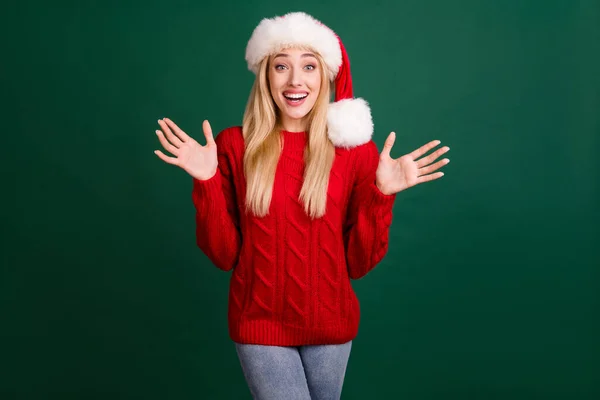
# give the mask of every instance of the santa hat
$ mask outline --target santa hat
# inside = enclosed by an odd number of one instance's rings
[[[313,49],[321,55],[325,63],[330,81],[335,81],[335,101],[328,106],[327,119],[328,132],[329,138],[335,146],[350,148],[366,143],[371,139],[373,131],[373,124],[369,105],[363,98],[353,98],[352,82],[348,57],[340,38],[329,28],[319,21],[304,12],[293,12],[285,15],[262,20],[254,30],[247,45],[245,58],[248,64],[249,70],[256,74],[264,57],[271,55],[284,48],[296,45],[307,46]]]

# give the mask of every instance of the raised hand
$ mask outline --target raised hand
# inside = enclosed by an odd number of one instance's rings
[[[189,136],[177,126],[174,122],[167,118],[157,121],[162,130],[155,130],[162,147],[176,157],[167,156],[159,150],[155,150],[155,154],[164,161],[170,164],[175,165],[183,169],[194,178],[201,180],[206,180],[214,176],[218,168],[217,146],[213,138],[211,127],[207,119],[203,123],[203,130],[207,144],[203,146]]]
[[[383,149],[380,155],[380,159],[376,174],[376,183],[381,192],[385,194],[391,194],[396,193],[421,183],[426,182],[440,178],[444,175],[443,172],[431,173],[448,164],[450,160],[446,158],[432,164],[440,156],[450,150],[447,146],[439,149],[427,156],[418,160],[417,159],[436,146],[440,144],[440,141],[435,140],[428,143],[408,154],[396,159],[390,158],[390,152],[395,141],[395,133],[391,132],[386,141]]]

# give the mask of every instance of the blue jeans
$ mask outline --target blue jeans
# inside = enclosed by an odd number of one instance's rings
[[[343,344],[335,345],[311,345],[282,347],[235,343],[236,349],[246,381],[255,400],[321,400],[340,399],[346,369],[351,349],[352,341]]]

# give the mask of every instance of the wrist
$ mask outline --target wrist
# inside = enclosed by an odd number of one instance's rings
[[[391,195],[396,193],[388,189],[384,186],[381,185],[377,182],[375,182],[375,185],[380,192],[385,195]]]
[[[202,181],[204,181],[212,179],[216,174],[218,170],[218,168],[217,167],[211,174],[205,175],[193,174],[192,177],[197,180]]]

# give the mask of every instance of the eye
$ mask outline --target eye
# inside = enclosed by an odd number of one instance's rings
[[[311,67],[308,69],[312,70],[316,69],[316,66],[312,65],[307,65],[306,68]]]
[[[285,66],[280,64],[276,65],[275,68],[277,70],[281,70],[281,68],[279,67],[285,68]]]

